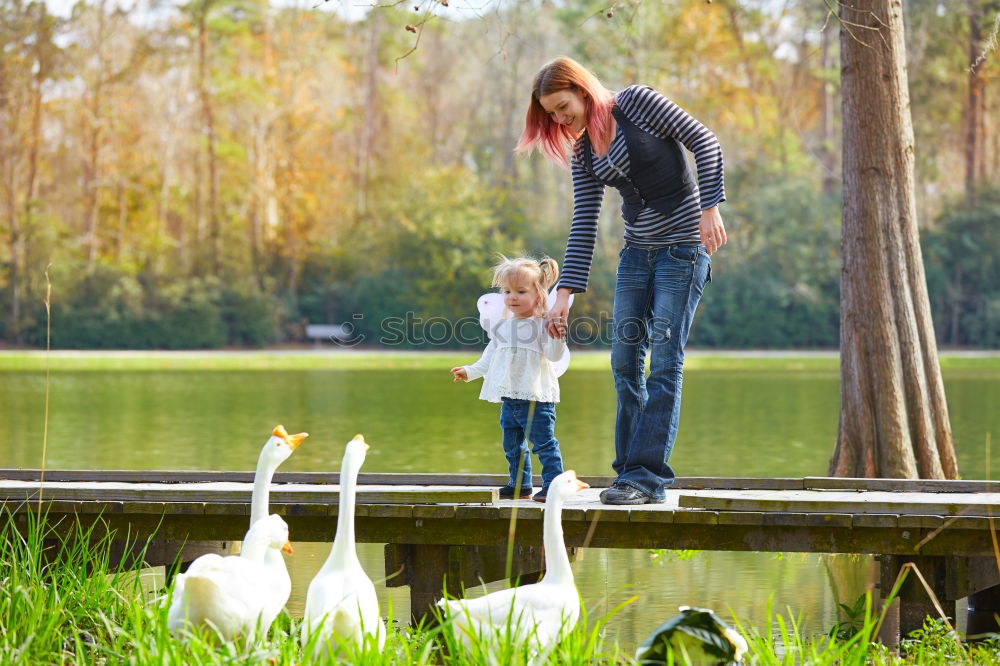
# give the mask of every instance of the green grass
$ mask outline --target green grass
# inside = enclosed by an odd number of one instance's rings
[[[44,351],[0,351],[0,371],[43,371],[48,363],[52,371],[169,370],[361,370],[400,369],[447,370],[457,364],[471,363],[478,357],[476,349],[466,352],[406,351],[323,354],[304,349],[278,352],[230,351],[175,352],[161,351],[146,351],[110,353],[78,351],[55,351],[47,361]],[[805,354],[797,357],[792,351],[788,357],[732,355],[688,355],[684,369],[691,371],[777,371],[838,372],[839,362],[835,354],[816,356]],[[945,353],[941,357],[941,366],[946,371],[981,371],[994,372],[1000,369],[1000,355],[980,357],[950,356]],[[572,371],[609,371],[609,352],[581,350],[573,356]]]
[[[167,632],[166,606],[144,589],[139,572],[111,564],[109,538],[95,531],[71,530],[69,538],[33,514],[23,514],[17,523],[5,514],[0,522],[0,664],[279,664],[339,663],[371,666],[441,664],[452,666],[527,663],[530,656],[521,644],[493,640],[465,647],[447,622],[433,629],[390,628],[383,653],[372,645],[349,649],[338,661],[310,658],[299,646],[300,620],[281,614],[264,640],[221,642],[211,634],[196,631],[187,641],[178,641]],[[1000,640],[970,646],[961,644],[942,623],[928,621],[922,630],[902,644],[898,656],[872,640],[879,620],[868,598],[859,612],[830,636],[806,636],[791,611],[787,617],[769,611],[762,628],[743,625],[736,618],[735,627],[747,638],[750,649],[744,663],[780,666],[807,664],[819,666],[891,666],[963,664],[994,664],[1000,662]],[[588,622],[585,613],[577,627],[549,654],[545,663],[563,666],[598,664],[634,664],[631,654],[605,635],[607,617]],[[686,661],[678,656],[673,663],[682,664]]]

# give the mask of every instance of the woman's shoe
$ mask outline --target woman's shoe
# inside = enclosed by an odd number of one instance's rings
[[[600,493],[600,499],[603,504],[612,505],[637,505],[651,503],[661,503],[665,500],[652,497],[633,487],[625,484],[615,484]]]

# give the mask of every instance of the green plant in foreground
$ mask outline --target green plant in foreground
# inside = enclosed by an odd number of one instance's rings
[[[223,642],[209,632],[196,632],[182,642],[167,631],[167,606],[144,591],[139,569],[111,564],[111,541],[100,524],[88,527],[50,522],[34,513],[23,513],[15,520],[7,514],[0,523],[0,664],[36,664],[229,665],[256,664],[295,665],[340,663],[364,666],[441,664],[452,666],[532,663],[523,645],[500,638],[465,647],[449,623],[390,629],[383,652],[370,643],[359,647],[347,646],[339,659],[311,659],[299,643],[301,621],[282,613],[271,627],[267,640]],[[868,594],[853,606],[853,634],[813,636],[804,633],[795,615],[781,616],[768,607],[766,621],[755,628],[733,619],[737,628],[747,639],[750,649],[744,663],[765,666],[902,666],[1000,663],[1000,638],[964,646],[943,622],[929,621],[901,645],[897,655],[874,641],[880,619]],[[636,663],[605,632],[607,620],[621,610],[620,606],[591,624],[587,621],[586,608],[580,622],[545,658],[543,663],[561,666]],[[683,655],[673,655],[673,664],[685,664]]]

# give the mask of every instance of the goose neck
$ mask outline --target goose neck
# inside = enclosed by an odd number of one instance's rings
[[[258,461],[254,477],[254,482],[252,494],[250,524],[252,525],[257,521],[267,516],[269,507],[269,490],[273,476],[277,467],[262,453]]]
[[[543,539],[546,569],[542,582],[557,584],[572,583],[573,576],[566,550],[561,520],[563,501],[559,496],[552,496],[547,503],[545,509],[543,532]]]
[[[333,545],[325,567],[332,567],[342,569],[355,564],[360,565],[356,551],[355,528],[355,511],[357,480],[358,470],[349,468],[348,461],[344,462],[340,479],[340,492],[336,532]]]

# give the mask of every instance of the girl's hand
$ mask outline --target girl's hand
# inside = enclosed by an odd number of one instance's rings
[[[467,381],[468,377],[466,371],[463,367],[455,367],[450,370],[453,375],[453,382],[463,381]]]
[[[547,329],[550,336],[556,338],[563,338],[566,332],[569,309],[569,298],[571,290],[567,288],[558,288],[555,304],[548,314]]]
[[[727,237],[723,222],[717,206],[713,206],[712,208],[702,211],[699,224],[701,241],[704,244],[709,255],[711,255],[727,242]]]

